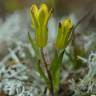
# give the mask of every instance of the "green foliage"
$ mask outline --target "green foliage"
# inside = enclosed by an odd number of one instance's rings
[[[28,33],[28,37],[29,41],[31,44],[32,48],[33,48],[37,58],[40,60],[42,60],[42,59],[41,55],[40,50],[37,46],[34,40],[33,40],[31,35],[29,31]]]
[[[50,70],[53,78],[52,77],[53,81],[54,91],[56,93],[58,91],[59,85],[60,74],[60,70],[62,62],[64,51],[64,50],[58,55],[56,52],[54,58],[51,64]]]
[[[28,34],[29,41],[31,44],[32,48],[33,48],[37,58],[38,58],[38,63],[34,66],[36,67],[36,71],[40,74],[40,77],[44,79],[47,84],[48,80],[40,64],[41,64],[42,61],[43,63],[42,59],[39,48],[37,46],[33,40],[29,31]]]

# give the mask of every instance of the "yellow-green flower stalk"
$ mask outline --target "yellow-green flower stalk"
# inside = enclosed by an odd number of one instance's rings
[[[38,8],[34,3],[31,7],[31,11],[29,12],[31,12],[32,24],[32,28],[34,28],[36,32],[35,36],[36,38],[36,43],[38,46],[38,47],[42,48],[46,46],[48,39],[48,28],[47,27],[48,21],[52,13],[52,10],[49,11],[47,5],[45,4],[41,4],[40,8]]]
[[[57,36],[56,40],[55,47],[59,49],[61,48],[65,48],[69,40],[70,35],[73,27],[73,25],[71,21],[72,20],[68,18],[59,23]]]

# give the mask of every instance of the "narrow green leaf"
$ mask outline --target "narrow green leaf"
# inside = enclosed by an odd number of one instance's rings
[[[48,81],[47,77],[43,71],[42,67],[40,65],[40,61],[35,65],[37,66],[35,66],[37,71],[40,75],[40,77],[44,79],[45,82],[48,83]]]
[[[38,47],[33,40],[31,35],[29,31],[28,33],[28,37],[29,41],[30,42],[33,49],[38,59],[41,60],[42,59],[39,48]]]
[[[59,85],[60,73],[60,69],[62,62],[64,51],[64,50],[58,55],[59,54],[55,54],[54,58],[51,64],[50,70],[51,70],[52,77],[54,86],[54,92],[56,93],[58,89]]]
[[[56,66],[58,62],[58,57],[59,57],[57,53],[55,53],[53,60],[51,64],[50,69],[52,73],[53,74],[57,68],[57,66]]]

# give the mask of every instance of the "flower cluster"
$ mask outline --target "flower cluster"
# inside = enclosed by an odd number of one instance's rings
[[[48,8],[46,4],[42,4],[38,10],[38,8],[34,3],[31,7],[31,11],[29,12],[31,12],[32,22],[32,28],[34,28],[36,32],[35,35],[36,43],[38,46],[38,47],[42,48],[46,46],[48,39],[48,30],[47,26],[49,18],[52,16],[53,10],[51,9],[52,10],[48,10]],[[68,18],[59,23],[58,28],[58,32],[55,45],[57,45],[54,47],[59,48],[65,48],[69,40],[70,35],[72,31],[73,25],[70,18]]]

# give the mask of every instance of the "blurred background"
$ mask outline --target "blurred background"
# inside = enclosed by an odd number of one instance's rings
[[[77,56],[85,57],[87,58],[88,57],[90,52],[95,52],[96,50],[96,0],[0,0],[0,67],[4,72],[8,69],[4,69],[1,65],[7,64],[7,66],[17,64],[16,68],[18,69],[18,67],[23,68],[27,69],[23,66],[25,64],[29,66],[28,67],[27,70],[30,66],[31,69],[33,67],[33,71],[31,70],[31,72],[27,72],[27,76],[28,74],[33,72],[33,73],[34,76],[37,81],[40,81],[38,84],[38,86],[41,82],[34,74],[35,70],[33,66],[31,63],[33,64],[36,63],[35,59],[35,55],[32,49],[29,44],[27,34],[28,36],[28,32],[34,32],[31,27],[31,18],[29,14],[29,10],[31,5],[34,3],[36,3],[39,7],[42,2],[47,4],[49,8],[54,8],[54,14],[51,19],[50,19],[48,24],[49,32],[49,40],[48,47],[49,53],[48,55],[53,52],[50,47],[52,47],[50,44],[50,42],[54,42],[54,39],[56,35],[58,22],[67,17],[71,18],[72,21],[74,26],[85,16],[85,17],[76,28],[75,31],[74,36],[74,42],[68,46],[68,51],[70,54],[69,59],[67,55],[67,60],[63,60],[66,61],[64,64],[70,64],[68,65],[74,66],[73,69],[75,69],[81,66],[82,68],[82,64],[80,60],[78,60]],[[75,57],[75,64],[71,59],[70,61],[70,56],[74,59]],[[65,73],[66,74],[69,75],[69,70]],[[19,64],[17,63],[24,64],[22,65],[17,65]],[[34,96],[38,96],[37,94],[35,95],[31,95]],[[70,70],[70,66],[67,65]],[[35,81],[35,87],[37,86]],[[7,89],[5,87],[5,93]],[[65,74],[65,77],[63,75],[64,79],[66,76]],[[0,80],[0,82],[1,84],[2,82]],[[85,68],[84,71],[86,71]],[[5,76],[4,74],[5,78],[7,75]],[[8,83],[10,81],[9,79]],[[0,96],[4,96],[2,95],[0,95]],[[10,95],[13,96],[15,95]],[[75,95],[78,96],[80,95]],[[65,65],[64,66],[65,69]],[[0,75],[1,76],[1,72]]]

